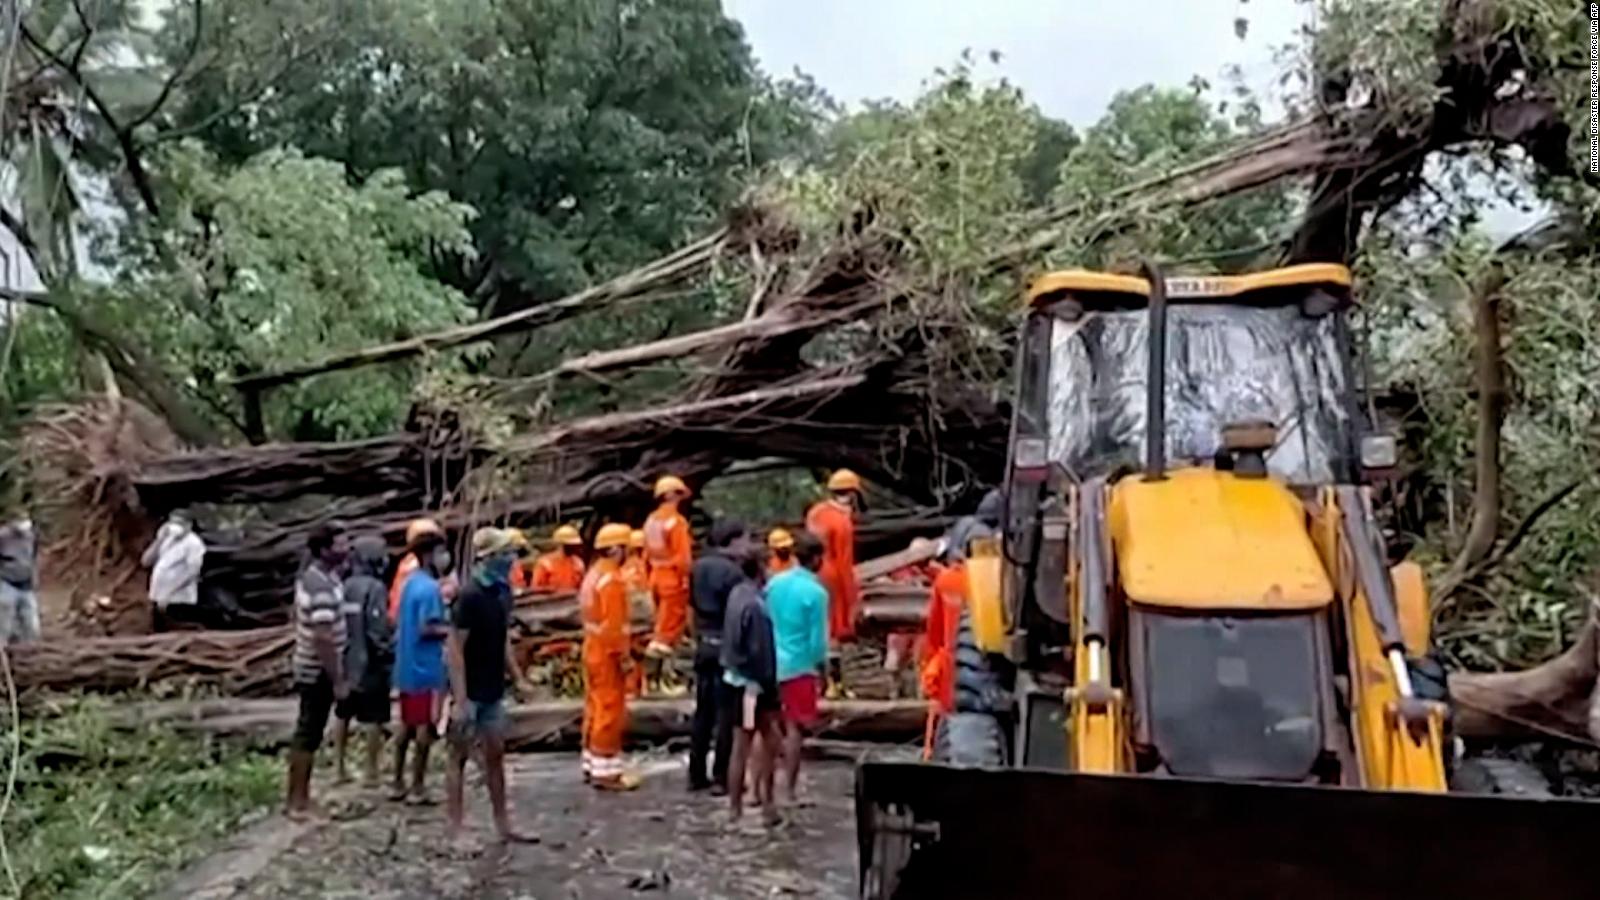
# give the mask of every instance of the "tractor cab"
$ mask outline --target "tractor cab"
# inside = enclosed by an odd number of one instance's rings
[[[1351,304],[1350,272],[1341,265],[1298,266],[1235,277],[1166,277],[1157,308],[1148,278],[1083,271],[1056,272],[1039,278],[1028,293],[1029,313],[1022,340],[1012,465],[1024,481],[1035,480],[1053,465],[1078,481],[1139,464],[1147,457],[1146,434],[1159,434],[1163,461],[1210,465],[1221,451],[1224,428],[1259,421],[1275,428],[1275,443],[1264,451],[1270,472],[1292,485],[1352,483],[1359,457],[1347,312]],[[1151,379],[1152,357],[1165,360]]]
[[[1004,605],[1018,624],[1008,654],[1044,680],[1021,705],[1025,725],[1019,750],[1030,764],[1160,772],[1175,776],[1297,781],[1337,780],[1351,768],[1338,723],[1335,598],[1329,567],[1307,526],[1307,507],[1329,486],[1355,484],[1362,469],[1362,423],[1354,394],[1347,312],[1351,305],[1350,272],[1340,265],[1306,265],[1235,277],[1141,277],[1081,271],[1051,273],[1033,284],[1022,342],[1009,471]],[[1071,759],[1061,748],[1038,749],[1031,737],[1061,730],[1046,719],[1072,715],[1046,674],[1053,663],[1068,684],[1102,683],[1115,689],[1127,730],[1102,742],[1116,760]]]

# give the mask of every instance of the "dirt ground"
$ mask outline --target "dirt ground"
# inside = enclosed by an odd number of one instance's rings
[[[630,794],[601,794],[581,784],[576,754],[521,755],[507,759],[513,814],[521,828],[541,838],[537,845],[503,847],[493,841],[486,794],[475,775],[469,775],[468,814],[473,846],[467,853],[453,852],[444,840],[444,809],[401,806],[356,788],[328,790],[322,770],[315,788],[335,819],[324,826],[300,826],[275,815],[241,832],[233,841],[175,880],[164,896],[212,900],[252,898],[536,898],[637,898],[645,895],[702,898],[794,897],[845,898],[856,896],[856,861],[852,763],[839,759],[807,761],[805,805],[786,812],[787,823],[768,831],[749,810],[740,824],[731,824],[725,800],[686,792],[685,757],[662,752],[634,757],[635,768],[646,777],[642,789]]]

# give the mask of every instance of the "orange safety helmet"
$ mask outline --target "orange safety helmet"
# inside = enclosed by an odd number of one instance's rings
[[[640,530],[632,530],[629,539],[629,549],[644,549],[646,545],[646,540],[644,531]]]
[[[415,519],[408,523],[406,531],[406,542],[408,546],[414,543],[423,536],[430,535],[444,536],[443,530],[436,520],[424,517]]]
[[[593,547],[597,550],[604,550],[627,546],[633,531],[626,525],[613,523],[603,526],[596,535]]]
[[[569,525],[564,525],[555,529],[553,533],[553,539],[557,544],[565,546],[581,546],[583,542],[580,532],[576,527]]]
[[[832,492],[855,491],[859,492],[862,488],[861,478],[851,470],[841,468],[833,473],[828,480],[827,489]]]
[[[785,529],[779,528],[771,531],[768,536],[767,542],[769,548],[774,550],[785,549],[791,549],[796,545],[793,536]]]
[[[654,496],[658,499],[675,492],[686,494],[690,493],[686,484],[679,477],[672,475],[665,475],[658,479],[654,486]]]

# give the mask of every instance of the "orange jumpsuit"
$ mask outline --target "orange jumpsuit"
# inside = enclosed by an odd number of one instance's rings
[[[926,633],[921,655],[920,679],[924,696],[934,711],[945,715],[954,708],[954,655],[961,614],[964,608],[967,583],[964,566],[958,565],[942,571],[933,583],[925,619]]]
[[[649,566],[642,552],[636,553],[630,552],[628,559],[622,565],[621,572],[629,599],[630,615],[630,624],[639,619],[641,615],[649,616],[654,608],[649,579]],[[642,685],[642,670],[635,668],[629,672],[625,691],[630,698],[640,696]],[[646,648],[642,644],[637,648],[642,651]]]
[[[626,717],[624,682],[625,661],[629,654],[628,608],[625,584],[616,560],[601,558],[584,579],[579,592],[580,609],[584,625],[582,655],[585,677],[585,702],[582,735],[584,772],[596,780],[615,779],[623,774],[622,751]]]
[[[822,543],[824,551],[823,563],[818,575],[829,595],[829,625],[830,639],[836,641],[853,637],[860,594],[855,569],[855,526],[852,511],[847,507],[831,499],[813,505],[806,518],[806,528]]]
[[[559,549],[540,556],[534,565],[531,586],[533,590],[544,592],[562,592],[578,590],[584,581],[584,563],[579,557],[567,554]]]
[[[630,554],[628,558],[623,564],[621,570],[627,589],[631,592],[636,591],[649,591],[649,566],[643,554]]]
[[[795,567],[798,563],[792,554],[784,559],[772,553],[769,558],[767,566],[767,573],[770,578]]]
[[[650,569],[649,578],[656,605],[656,618],[652,644],[672,648],[681,639],[687,626],[689,594],[689,574],[692,563],[692,537],[689,524],[678,510],[676,504],[665,503],[649,516],[644,526],[646,546]]]
[[[406,553],[399,562],[394,578],[390,585],[388,597],[388,614],[391,625],[398,622],[399,605],[405,583],[409,577],[419,567],[419,561],[414,553]]]
[[[530,580],[527,567],[522,559],[518,559],[513,564],[510,574],[510,583],[514,594],[526,591],[530,586]]]

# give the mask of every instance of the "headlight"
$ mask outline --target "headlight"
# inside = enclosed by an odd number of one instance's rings
[[[1362,438],[1360,445],[1360,459],[1363,467],[1369,469],[1382,469],[1394,467],[1398,461],[1397,439],[1390,435],[1368,435]]]
[[[1013,467],[1018,468],[1033,469],[1046,467],[1049,461],[1048,456],[1048,445],[1046,440],[1039,438],[1023,438],[1016,440],[1013,455]]]

